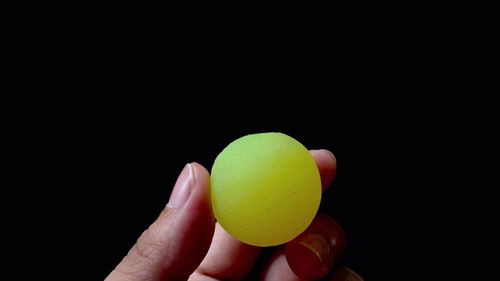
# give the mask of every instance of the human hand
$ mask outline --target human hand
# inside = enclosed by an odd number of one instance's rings
[[[245,244],[233,238],[215,221],[212,210],[209,187],[209,172],[197,162],[186,165],[178,178],[168,203],[157,219],[141,236],[126,256],[104,281],[201,280],[239,280],[245,278],[251,270],[259,255],[261,248]],[[285,245],[278,246],[260,274],[262,280],[311,280],[325,277],[345,249],[345,236],[339,225],[326,215],[318,214],[306,231]],[[311,153],[316,162],[320,172],[323,191],[330,185],[336,173],[336,160],[332,153],[326,150],[312,150]],[[363,280],[352,271],[343,268],[329,280]]]

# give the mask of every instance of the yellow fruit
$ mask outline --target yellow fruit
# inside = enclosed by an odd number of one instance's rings
[[[251,245],[260,246],[272,246],[288,242],[305,230],[312,221],[318,209],[321,198],[321,182],[319,172],[315,162],[308,150],[300,143],[291,137],[281,133],[260,133],[245,136],[238,139],[229,144],[216,158],[211,170],[211,191],[213,210],[217,220],[225,230],[238,240]]]

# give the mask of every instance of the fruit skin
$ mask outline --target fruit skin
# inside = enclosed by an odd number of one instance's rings
[[[211,192],[214,215],[223,228],[235,238],[247,244],[258,246],[274,246],[288,242],[305,230],[312,221],[319,207],[321,196],[321,182],[319,172],[315,162],[308,150],[300,143],[291,137],[281,133],[261,133],[244,136],[229,144],[215,159],[211,172]]]

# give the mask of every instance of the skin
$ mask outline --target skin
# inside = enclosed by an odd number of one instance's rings
[[[177,181],[168,204],[156,220],[141,236],[129,252],[104,281],[112,281],[203,280],[241,280],[250,272],[259,255],[261,248],[244,244],[231,237],[215,220],[212,214],[209,186],[209,172],[198,163],[190,163],[184,168]],[[339,243],[345,244],[343,232],[335,222],[324,215],[319,215],[308,229],[295,240],[288,242],[300,246],[301,236],[315,237],[319,235],[307,235],[310,231],[332,236],[320,241],[337,241],[329,246],[322,247],[320,242],[313,245],[320,245],[313,249],[310,255],[303,255],[305,264],[321,265],[321,270],[314,266],[295,266],[294,271],[289,265],[286,255],[293,255],[297,247],[280,246],[268,261],[260,276],[261,280],[303,280],[320,278],[328,274],[343,249],[338,250]],[[333,154],[326,150],[312,150],[311,153],[318,166],[324,191],[331,184],[336,173],[336,160]],[[360,279],[342,279],[346,280],[362,280]]]

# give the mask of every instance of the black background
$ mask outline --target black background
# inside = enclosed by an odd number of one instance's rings
[[[90,262],[86,257],[83,263],[68,258],[66,268],[102,279],[112,270],[167,203],[173,184],[184,165],[195,160],[209,169],[218,153],[233,140],[246,134],[271,131],[287,133],[311,149],[325,148],[336,154],[339,172],[331,188],[324,194],[321,209],[339,222],[346,231],[348,242],[347,250],[341,262],[358,272],[368,280],[380,280],[412,272],[412,277],[423,271],[413,260],[422,253],[434,253],[425,260],[425,268],[439,264],[440,254],[454,248],[440,231],[458,218],[446,207],[457,202],[454,198],[460,194],[460,190],[453,190],[448,174],[453,167],[448,164],[457,160],[453,139],[444,136],[458,125],[445,111],[453,104],[426,97],[422,93],[436,86],[424,78],[424,69],[406,72],[395,66],[389,69],[381,67],[382,61],[371,62],[362,53],[357,60],[342,63],[339,71],[330,71],[326,68],[295,73],[299,66],[278,74],[257,64],[243,75],[226,70],[214,75],[208,68],[202,71],[208,75],[187,76],[182,70],[162,72],[156,68],[142,71],[141,65],[127,66],[123,72],[116,65],[99,71],[95,68],[77,77],[65,76],[58,90],[70,90],[76,94],[70,98],[43,98],[43,102],[52,106],[39,108],[41,118],[29,117],[28,122],[26,144],[36,155],[35,167],[43,167],[43,172],[36,180],[51,188],[38,190],[53,197],[61,206],[45,217],[62,216],[61,221],[52,228],[70,233],[57,238],[71,238],[61,256],[94,256]],[[29,101],[31,106],[38,107],[37,99]],[[313,64],[301,64],[300,69],[307,69]]]
[[[43,216],[60,218],[54,226],[41,228],[47,235],[56,229],[55,243],[62,247],[61,256],[74,258],[63,259],[64,267],[80,274],[91,274],[89,278],[102,279],[114,268],[167,203],[173,184],[184,165],[195,160],[209,169],[218,153],[233,140],[246,134],[271,131],[282,132],[294,137],[310,149],[325,148],[335,153],[338,163],[337,177],[329,190],[324,194],[321,209],[339,222],[346,231],[348,242],[347,251],[340,263],[349,266],[368,280],[395,278],[410,273],[414,277],[440,265],[443,254],[455,249],[447,232],[441,232],[461,219],[450,207],[460,202],[457,198],[463,191],[452,186],[454,168],[450,162],[461,163],[452,139],[443,136],[456,127],[448,118],[435,118],[447,104],[425,100],[420,96],[376,95],[362,95],[355,92],[379,92],[386,90],[394,95],[395,80],[364,76],[359,83],[366,86],[351,87],[353,80],[326,79],[320,84],[314,77],[297,75],[278,79],[273,83],[235,79],[216,94],[217,88],[207,82],[207,92],[201,87],[188,91],[182,85],[190,81],[148,84],[146,78],[136,80],[124,75],[108,81],[104,86],[119,85],[117,92],[158,92],[151,97],[129,94],[112,98],[82,96],[78,99],[65,100],[65,107],[45,112],[44,118],[29,120],[36,128],[26,140],[37,161],[32,166],[41,168],[40,176],[33,178],[44,185],[38,192],[51,196],[58,203],[57,208],[41,200],[52,212]],[[415,81],[399,76],[401,83],[416,85]],[[282,86],[279,92],[268,91],[270,85]],[[93,89],[99,89],[102,84],[91,84]]]
[[[46,111],[43,118],[29,118],[29,126],[18,127],[28,133],[19,140],[23,153],[18,153],[17,160],[31,166],[34,172],[19,178],[18,185],[23,187],[25,178],[32,181],[33,191],[22,196],[33,201],[32,206],[41,206],[27,215],[29,229],[26,240],[45,248],[35,253],[45,259],[45,253],[58,250],[58,267],[92,279],[103,279],[120,261],[143,231],[154,221],[167,202],[173,185],[183,166],[188,162],[197,161],[209,169],[218,153],[233,140],[246,134],[271,131],[282,132],[294,137],[310,149],[325,148],[335,153],[338,164],[337,176],[331,187],[323,196],[321,210],[336,219],[346,231],[348,241],[347,250],[340,263],[349,266],[368,280],[395,279],[405,276],[420,278],[437,269],[443,270],[442,261],[457,251],[466,251],[476,245],[467,240],[457,248],[454,240],[467,236],[477,222],[467,210],[473,202],[473,195],[463,202],[463,196],[473,194],[462,188],[466,181],[469,168],[455,138],[447,136],[457,127],[449,117],[428,119],[439,115],[444,105],[426,100],[360,96],[332,83],[324,83],[308,92],[305,87],[288,86],[281,97],[273,93],[236,94],[225,92],[227,97],[220,98],[213,95],[197,96],[164,86],[166,94],[158,98],[87,98],[69,103],[57,110]],[[329,89],[318,95],[320,88]],[[380,84],[370,84],[379,89]]]
[[[334,152],[338,161],[338,174],[330,190],[324,194],[321,210],[338,220],[348,235],[348,247],[342,263],[356,270],[367,280],[387,280],[430,279],[425,273],[442,269],[451,258],[468,264],[478,256],[465,255],[469,248],[478,248],[478,239],[472,239],[471,231],[483,235],[475,226],[483,221],[492,226],[487,217],[493,205],[474,197],[488,195],[479,188],[493,186],[482,182],[483,173],[495,174],[488,161],[469,156],[482,156],[495,162],[490,150],[481,151],[497,127],[490,125],[496,104],[486,99],[472,99],[474,95],[492,92],[473,76],[492,77],[475,62],[492,61],[483,51],[478,32],[468,15],[434,7],[407,8],[381,7],[382,14],[371,7],[359,5],[350,11],[326,9],[327,16],[310,13],[313,21],[291,13],[288,20],[264,23],[252,18],[233,25],[239,15],[228,21],[207,20],[206,24],[192,23],[189,17],[179,21],[158,11],[160,15],[122,13],[123,20],[112,20],[107,10],[100,18],[77,18],[72,26],[56,19],[47,24],[27,22],[23,32],[17,32],[8,55],[15,62],[8,66],[5,80],[10,82],[14,102],[3,102],[7,132],[3,138],[13,141],[5,149],[15,154],[8,167],[21,170],[14,177],[13,189],[21,193],[18,205],[22,219],[12,216],[17,225],[9,232],[21,239],[31,257],[21,256],[32,266],[42,263],[38,272],[48,268],[62,275],[66,269],[74,276],[91,275],[85,280],[99,280],[108,274],[163,208],[178,174],[186,162],[197,161],[209,169],[215,157],[230,141],[249,133],[278,131],[291,135],[309,148],[325,148]],[[461,274],[467,267],[452,263],[444,272]],[[47,258],[47,253],[54,253],[58,259]],[[471,267],[475,273],[485,268]],[[70,19],[73,13],[62,13]]]
[[[29,84],[44,91],[69,94],[34,97],[22,102],[23,109],[34,114],[20,114],[15,118],[26,119],[26,126],[17,129],[29,133],[20,143],[37,159],[29,164],[43,172],[35,180],[48,187],[39,190],[62,204],[45,217],[63,217],[52,229],[63,232],[57,239],[71,239],[57,245],[68,244],[61,256],[93,256],[81,263],[69,258],[65,267],[74,272],[91,273],[93,279],[104,279],[164,207],[178,174],[187,162],[197,161],[209,169],[218,153],[233,140],[246,134],[271,131],[282,132],[294,137],[310,149],[325,148],[335,153],[338,163],[337,176],[331,188],[324,194],[321,209],[339,222],[346,231],[348,242],[347,250],[341,262],[358,272],[367,280],[398,279],[399,274],[416,276],[428,268],[440,267],[441,253],[455,249],[441,231],[460,218],[449,207],[463,191],[454,188],[452,184],[454,168],[451,164],[462,163],[454,134],[466,123],[469,109],[456,102],[456,97],[440,98],[434,93],[449,92],[449,85],[460,84],[460,78],[448,70],[459,65],[446,45],[440,45],[437,37],[418,40],[393,26],[387,34],[384,26],[359,26],[349,22],[340,25],[331,37],[302,30],[303,40],[298,42],[292,33],[276,39],[272,34],[254,41],[240,35],[220,50],[214,37],[203,37],[197,42],[171,39],[187,37],[185,33],[172,35],[164,40],[135,30],[133,45],[128,34],[102,32],[97,39],[68,41],[66,48],[58,49],[60,60],[55,63],[47,56],[34,55],[33,61],[40,60],[30,72],[47,74],[41,78],[29,80]],[[416,258],[421,252],[428,255],[423,261]],[[199,34],[209,34],[198,29]]]
[[[435,214],[427,216],[444,188],[434,178],[444,169],[436,169],[448,155],[444,141],[439,136],[450,127],[446,119],[432,119],[442,108],[443,104],[422,98],[421,92],[431,87],[431,83],[421,80],[422,76],[400,70],[398,60],[389,68],[380,66],[388,63],[355,50],[344,60],[337,60],[338,70],[331,70],[324,62],[316,70],[317,64],[303,61],[297,66],[283,56],[270,64],[278,68],[269,68],[249,58],[240,63],[250,63],[253,67],[243,72],[232,72],[232,64],[227,65],[228,69],[214,71],[208,68],[193,72],[190,65],[177,64],[178,70],[147,69],[142,64],[124,65],[107,60],[108,68],[91,68],[82,76],[65,78],[71,90],[79,96],[62,100],[65,105],[45,112],[44,118],[31,120],[42,130],[33,137],[47,136],[37,149],[55,164],[45,176],[51,180],[55,178],[67,200],[61,201],[71,215],[69,232],[76,236],[69,251],[71,255],[94,256],[89,265],[74,270],[93,274],[94,279],[104,278],[119,262],[142,233],[165,206],[176,178],[186,162],[197,161],[209,169],[218,153],[233,140],[249,133],[268,132],[282,132],[294,137],[310,149],[326,148],[336,155],[338,163],[337,176],[332,186],[323,196],[321,210],[336,219],[346,231],[348,242],[347,251],[340,263],[353,269],[368,280],[377,280],[401,273],[414,272],[413,252],[431,251],[428,238],[440,240],[435,227],[443,216]],[[52,103],[57,107],[61,100],[55,98]],[[69,260],[71,266],[82,266]],[[321,57],[313,57],[312,61],[320,61]]]

